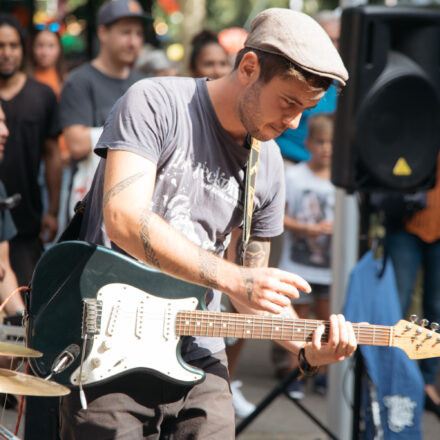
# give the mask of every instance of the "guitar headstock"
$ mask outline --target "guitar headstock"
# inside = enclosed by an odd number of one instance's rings
[[[425,328],[429,321],[425,320],[421,320],[420,325],[416,324],[417,317],[413,314],[411,317],[411,322],[403,320],[400,320],[393,328],[393,337],[391,342],[391,346],[399,347],[405,352],[410,359],[422,359],[436,357],[440,356],[440,334],[435,331],[439,329],[438,323],[432,323],[430,328]]]

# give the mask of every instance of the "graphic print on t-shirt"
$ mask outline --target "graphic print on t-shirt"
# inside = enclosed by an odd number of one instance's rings
[[[156,187],[151,207],[154,211],[165,218],[170,225],[183,234],[191,241],[206,250],[222,255],[227,245],[225,236],[207,237],[195,228],[201,227],[192,216],[200,210],[194,211],[194,206],[205,206],[206,211],[210,208],[206,205],[208,200],[217,200],[217,206],[231,205],[234,209],[240,207],[240,218],[242,214],[242,197],[239,183],[233,175],[228,175],[218,166],[212,166],[207,162],[189,158],[185,155],[176,151],[175,156],[162,168],[157,177]],[[168,182],[165,189],[162,182]],[[204,213],[211,217],[214,213]],[[225,212],[231,209],[225,207]],[[204,235],[206,239],[201,240]]]
[[[316,237],[302,237],[294,236],[292,242],[290,252],[291,259],[297,263],[302,264],[325,268],[330,266],[330,235],[320,235]],[[297,219],[300,223],[307,224],[316,224],[329,219],[329,212],[331,208],[329,205],[327,197],[321,194],[306,189],[299,195],[298,204],[298,212]]]

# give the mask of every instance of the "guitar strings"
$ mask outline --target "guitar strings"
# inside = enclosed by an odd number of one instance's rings
[[[211,327],[216,333],[221,332],[226,334],[218,334],[214,336],[230,336],[241,334],[243,338],[250,337],[265,339],[271,339],[274,333],[281,332],[281,337],[290,337],[289,332],[297,332],[294,336],[300,340],[311,336],[307,334],[302,337],[298,333],[298,329],[306,334],[312,332],[322,323],[325,327],[323,338],[328,337],[330,322],[317,320],[305,320],[290,318],[283,318],[267,316],[241,315],[228,313],[193,310],[179,310],[175,316],[175,322],[176,330],[183,335],[187,332],[196,333],[198,328],[202,335],[209,336]],[[389,343],[390,333],[394,327],[357,323],[352,323],[355,335],[358,341],[370,338],[376,343]],[[422,339],[424,335],[398,334],[394,333],[392,337],[401,340],[413,340],[414,342],[420,338],[423,342],[431,340],[436,343],[435,336],[440,334],[425,328],[425,332],[431,332],[433,337]],[[133,319],[137,313],[119,309],[114,318],[110,314],[109,319],[128,318]],[[163,320],[163,313],[142,313],[142,317],[151,320]],[[245,334],[245,327],[252,327],[252,333]],[[213,324],[203,332],[201,327],[209,325]],[[280,326],[281,330],[275,330],[273,326]],[[193,321],[188,325],[184,324],[187,320]],[[229,327],[219,328],[225,324]],[[200,325],[195,324],[200,321]]]
[[[308,331],[314,331],[321,323],[326,327],[324,334],[329,330],[329,321],[309,321],[304,324],[304,321],[287,318],[257,317],[257,320],[251,315],[245,318],[239,317],[235,317],[232,313],[229,319],[225,319],[219,315],[203,315],[200,317],[188,316],[182,316],[182,310],[176,314],[176,323],[178,320],[185,321],[189,320],[193,321],[190,325],[196,326],[197,320],[202,325],[207,325],[211,323],[215,326],[226,324],[234,326],[241,325],[245,326],[249,325],[253,327],[263,327],[267,329],[272,329],[274,325],[281,327],[286,331],[294,329],[298,329]],[[386,326],[363,324],[353,324],[354,329],[356,334],[358,328],[364,334],[370,332],[380,336],[381,332],[384,336],[390,332],[390,328]],[[136,316],[136,312],[125,312],[120,310],[115,317],[110,316],[109,320],[124,318],[132,320]],[[159,313],[143,313],[141,317],[153,320],[163,320],[163,314]]]

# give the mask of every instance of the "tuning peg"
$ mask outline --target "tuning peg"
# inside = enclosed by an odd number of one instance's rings
[[[410,320],[413,324],[414,323],[417,321],[418,317],[417,315],[413,314],[410,316]]]
[[[425,327],[429,324],[429,320],[426,319],[422,319],[420,322],[421,327]]]
[[[433,331],[437,331],[440,327],[438,323],[434,322],[432,322],[430,326],[430,327]]]

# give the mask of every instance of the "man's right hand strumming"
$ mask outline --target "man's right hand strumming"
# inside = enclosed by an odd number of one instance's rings
[[[260,267],[251,268],[247,267],[237,267],[241,276],[240,285],[237,289],[233,287],[224,291],[237,302],[243,305],[257,310],[261,310],[276,314],[281,313],[291,304],[291,300],[299,297],[299,290],[309,293],[311,290],[310,286],[304,279],[297,275],[274,268]]]

